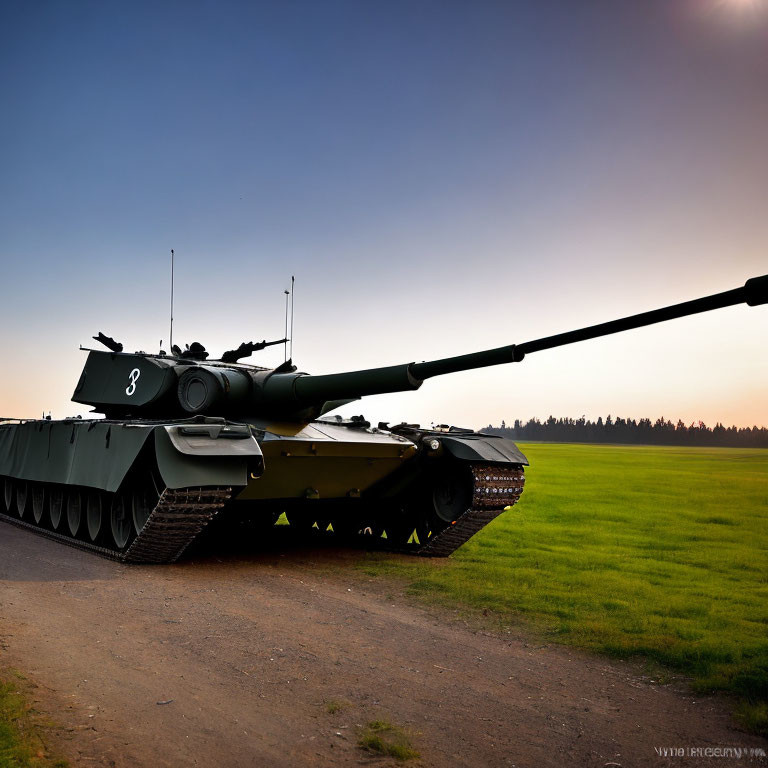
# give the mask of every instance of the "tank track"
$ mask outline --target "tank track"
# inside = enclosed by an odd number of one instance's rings
[[[0,519],[50,539],[124,563],[137,564],[158,564],[175,562],[220,510],[231,499],[232,487],[215,487],[211,488],[188,488],[176,490],[164,489],[144,526],[126,550],[122,551],[81,540],[5,513],[0,513]],[[102,524],[110,524],[103,519]]]
[[[141,531],[120,558],[125,563],[168,563],[176,561],[191,543],[231,497],[232,489],[227,487],[215,488],[191,488],[176,490],[165,489],[161,494],[157,504]]]
[[[175,562],[232,497],[232,488],[228,487],[164,489],[141,531],[123,552],[46,528],[11,514],[0,513],[0,519],[53,540],[127,564],[155,564]],[[453,522],[436,532],[431,532],[426,541],[402,546],[388,546],[384,544],[382,548],[393,551],[430,557],[447,557],[519,499],[524,487],[524,471],[522,465],[470,464],[473,488],[471,506]],[[418,521],[414,516],[414,528]]]
[[[466,510],[450,522],[440,519],[433,509],[429,487],[405,489],[371,514],[363,508],[347,517],[335,517],[329,509],[325,515],[297,517],[298,526],[303,534],[326,536],[326,528],[330,522],[334,531],[331,535],[370,549],[430,557],[447,557],[519,499],[524,487],[524,467],[520,464],[461,463],[468,469],[467,482],[472,484]],[[310,529],[313,522],[318,530],[312,533]],[[289,524],[294,525],[293,519],[289,515]]]
[[[523,490],[525,479],[522,465],[471,464],[470,468],[472,473],[473,483],[472,506],[456,520],[442,530],[430,536],[425,543],[410,551],[423,556],[436,557],[447,557],[460,547],[480,530],[501,514],[506,507],[514,505],[518,501]]]

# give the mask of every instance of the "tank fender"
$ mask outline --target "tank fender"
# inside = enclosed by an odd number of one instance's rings
[[[154,427],[119,424],[96,420],[72,420],[59,422],[33,421],[8,426],[0,430],[0,474],[24,480],[90,487],[112,492],[116,491],[152,432]]]
[[[155,432],[155,446],[158,468],[166,487],[173,489],[187,487],[216,486],[246,486],[249,475],[259,477],[264,471],[264,459],[259,445],[247,425],[202,424],[189,426],[179,425],[158,427]]]
[[[527,459],[514,442],[505,438],[477,433],[460,435],[441,434],[435,433],[435,437],[442,443],[444,450],[459,460],[475,462],[479,461],[497,463],[529,464]]]

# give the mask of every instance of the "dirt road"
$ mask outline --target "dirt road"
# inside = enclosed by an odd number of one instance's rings
[[[654,747],[766,746],[765,741],[734,730],[723,704],[654,685],[631,673],[632,668],[524,638],[479,632],[403,601],[396,586],[372,580],[354,567],[359,554],[342,551],[209,555],[170,567],[131,567],[118,565],[0,524],[0,663],[23,669],[38,686],[39,707],[67,728],[64,748],[75,765],[206,767],[389,764],[390,758],[370,758],[356,746],[356,727],[374,719],[386,719],[412,732],[424,766],[509,766],[702,765],[704,761],[659,758]],[[327,702],[340,702],[341,710],[330,715]]]

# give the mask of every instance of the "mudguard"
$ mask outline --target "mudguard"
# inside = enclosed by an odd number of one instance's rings
[[[160,474],[168,488],[245,485],[250,471],[257,475],[263,471],[263,458],[258,444],[247,426],[216,423],[180,424],[125,423],[97,420],[89,421],[72,420],[59,422],[33,421],[0,426],[0,475],[23,480],[95,488],[115,493],[152,435]]]
[[[263,473],[264,461],[260,447],[247,425],[203,425],[185,426],[160,427],[155,433],[155,443],[158,468],[167,488],[174,489],[195,486],[246,486],[250,473],[255,479]]]
[[[528,460],[513,442],[505,438],[478,433],[459,434],[440,434],[439,438],[446,451],[458,459],[466,461],[477,462],[507,463],[529,465]]]

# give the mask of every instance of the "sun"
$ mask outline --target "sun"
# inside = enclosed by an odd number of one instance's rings
[[[764,5],[764,0],[719,0],[718,4],[720,7],[747,10],[756,10],[762,8]]]
[[[724,16],[736,16],[754,18],[761,16],[768,7],[768,0],[710,0],[709,5],[710,10]]]

